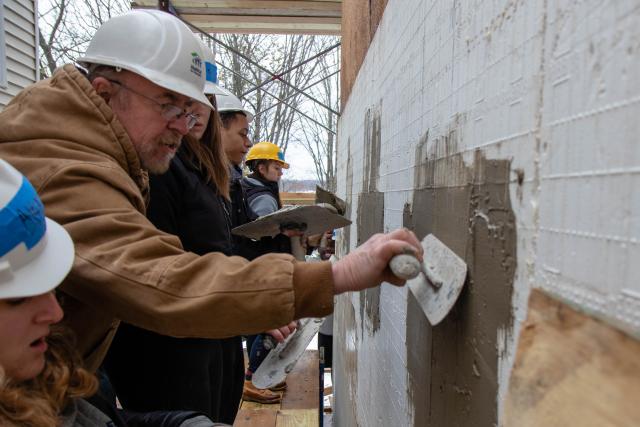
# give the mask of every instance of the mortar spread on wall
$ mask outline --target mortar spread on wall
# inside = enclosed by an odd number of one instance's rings
[[[516,264],[516,227],[509,194],[510,160],[487,160],[480,151],[476,151],[473,161],[466,165],[457,148],[459,133],[465,118],[456,116],[448,132],[431,142],[426,134],[416,150],[415,188],[412,206],[405,206],[404,225],[414,230],[419,238],[432,232],[467,262],[469,269],[468,279],[462,294],[449,316],[436,328],[429,325],[413,297],[409,296],[407,304],[407,340],[409,397],[412,401],[414,425],[437,426],[464,426],[493,425],[498,423],[498,367],[501,354],[513,328],[512,295]]]
[[[384,231],[384,193],[377,191],[380,163],[381,137],[381,107],[379,108],[371,108],[366,111],[364,125],[364,145],[366,154],[363,175],[363,187],[358,199],[357,222],[357,246],[361,245],[373,235]],[[377,287],[360,292],[360,316],[363,328],[367,327],[371,335],[375,334],[380,327],[380,287]]]

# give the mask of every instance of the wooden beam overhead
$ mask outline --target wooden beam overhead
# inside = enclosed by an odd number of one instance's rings
[[[228,32],[278,34],[312,34],[341,35],[342,0],[171,0],[171,4],[183,19],[208,32]],[[132,2],[132,8],[157,8],[158,0],[137,0]]]

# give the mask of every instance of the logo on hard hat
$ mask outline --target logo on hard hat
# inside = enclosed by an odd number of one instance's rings
[[[202,73],[202,60],[198,54],[199,53],[193,52],[191,53],[192,57],[192,63],[190,68],[192,73],[193,73],[199,77],[201,77]]]

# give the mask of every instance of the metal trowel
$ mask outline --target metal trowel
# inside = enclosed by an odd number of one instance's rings
[[[435,326],[443,320],[454,305],[465,283],[467,271],[467,264],[448,247],[433,235],[429,234],[422,240],[421,244],[424,250],[424,262],[420,262],[411,254],[400,255],[394,256],[389,265],[395,276],[408,280],[408,285],[425,314],[431,324]]]
[[[322,318],[306,318],[298,321],[298,326],[295,332],[288,337],[283,343],[278,343],[274,350],[272,349],[253,375],[252,382],[256,388],[261,389],[271,388],[285,380],[287,375],[291,372],[313,338],[317,333],[324,319]]]
[[[331,204],[322,203],[317,205],[284,208],[273,213],[259,218],[252,222],[233,229],[232,233],[255,239],[263,237],[276,235],[289,224],[294,224],[296,229],[300,225],[304,225],[307,234],[314,234],[336,229],[349,225],[351,221],[343,217],[338,209]],[[313,338],[317,333],[324,319],[320,318],[307,318],[298,320],[298,325],[295,331],[282,343],[278,343],[270,336],[265,334],[263,338],[265,347],[271,350],[252,376],[252,382],[257,388],[262,389],[273,387],[283,381],[302,355]],[[304,261],[304,251],[300,244],[299,238],[295,237],[291,239],[292,254],[299,260]]]
[[[421,243],[424,250],[424,262],[420,262],[411,254],[396,255],[390,262],[389,266],[396,276],[408,280],[408,285],[422,308],[431,324],[436,325],[446,316],[455,303],[463,287],[466,277],[467,267],[465,262],[433,235],[427,235]],[[316,318],[300,319],[297,330],[283,342],[278,344],[270,352],[253,375],[252,382],[258,389],[264,389],[272,387],[285,380],[286,376],[293,368],[306,349],[309,343],[318,331],[324,319]]]

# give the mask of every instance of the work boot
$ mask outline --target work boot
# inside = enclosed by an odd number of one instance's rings
[[[281,393],[272,391],[268,389],[264,389],[264,390],[256,388],[250,380],[245,380],[244,384],[243,393],[243,400],[250,401],[263,404],[275,404],[280,402],[282,398]]]
[[[274,386],[268,389],[274,392],[285,391],[287,388],[286,380],[279,383]]]

